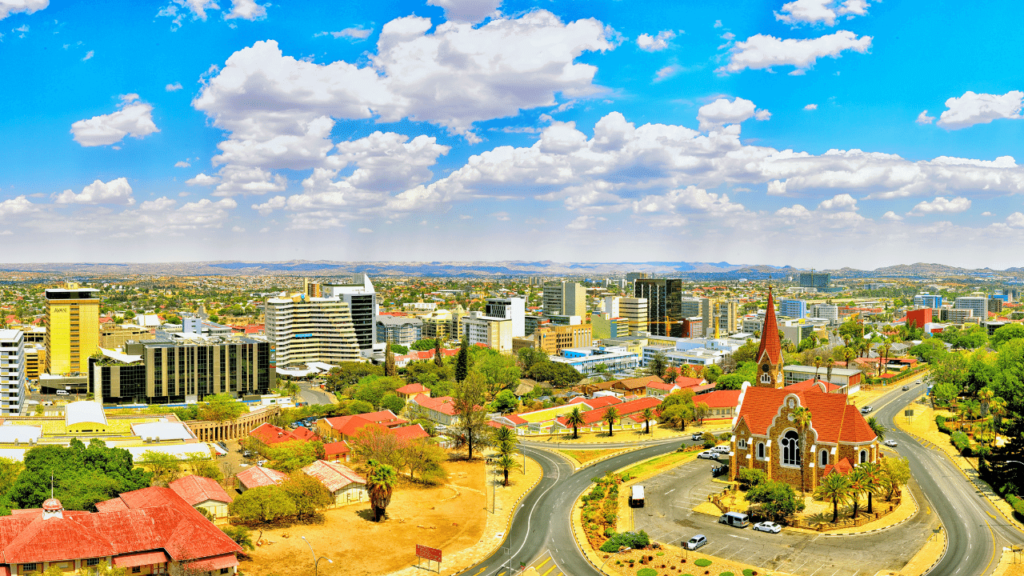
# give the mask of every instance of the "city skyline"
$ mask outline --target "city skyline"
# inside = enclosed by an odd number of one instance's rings
[[[1015,248],[1024,237],[1024,170],[1017,164],[1022,98],[1020,74],[1004,66],[1024,49],[998,39],[1013,36],[1012,3],[994,3],[975,13],[944,3],[801,0],[797,2],[739,2],[728,8],[687,3],[589,3],[482,0],[429,0],[366,5],[199,0],[127,3],[108,14],[86,4],[43,0],[0,0],[0,66],[10,81],[0,88],[7,109],[0,123],[0,238],[17,247],[4,261],[164,262],[225,260],[492,261],[720,261],[822,268],[871,268],[922,261],[974,268],[1016,266]]]

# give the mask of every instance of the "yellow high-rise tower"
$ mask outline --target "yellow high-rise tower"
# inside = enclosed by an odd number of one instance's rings
[[[54,375],[65,375],[73,373],[84,373],[88,367],[88,358],[98,350],[100,301],[97,295],[98,289],[82,288],[73,283],[68,283],[64,288],[45,289],[46,311],[46,330],[45,340],[46,352],[45,372]]]

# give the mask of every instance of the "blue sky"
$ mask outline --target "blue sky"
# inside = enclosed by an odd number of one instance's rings
[[[0,0],[0,233],[7,261],[162,261],[234,259],[433,260],[724,261],[828,268],[928,261],[975,267],[1013,267],[1024,236],[1022,84],[1015,3],[989,1],[982,10],[961,3],[854,0],[691,2],[436,0],[367,3],[240,0],[88,3],[53,0]]]

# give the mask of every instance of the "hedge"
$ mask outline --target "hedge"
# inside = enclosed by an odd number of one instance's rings
[[[945,424],[946,418],[942,415],[937,415],[935,418],[937,426],[939,431],[946,434],[951,434],[952,430]]]
[[[1024,517],[1024,501],[1020,498],[1013,494],[1008,494],[1004,497],[1012,507],[1018,516]]]
[[[697,559],[694,563],[696,566],[701,567],[707,567],[711,565],[712,561],[711,560],[700,558],[702,559]]]
[[[628,547],[634,549],[642,549],[647,547],[650,543],[649,537],[645,531],[642,530],[638,532],[630,532],[616,533],[603,543],[599,550],[606,552],[617,552],[622,547]]]

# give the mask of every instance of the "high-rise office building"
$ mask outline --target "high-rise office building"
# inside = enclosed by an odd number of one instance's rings
[[[914,296],[913,301],[915,307],[926,307],[934,310],[942,308],[943,298],[941,295],[932,295],[927,293],[923,293]]]
[[[964,309],[972,311],[973,317],[985,320],[988,318],[988,298],[984,296],[965,296],[956,298],[955,305],[955,309]]]
[[[377,342],[389,343],[408,346],[422,338],[423,319],[411,317],[378,316],[376,322]]]
[[[469,346],[480,344],[487,346],[499,352],[508,353],[512,352],[512,344],[513,334],[512,320],[503,318],[497,318],[480,315],[480,312],[471,312],[469,316],[462,318],[462,326],[463,334]]]
[[[287,296],[267,299],[265,311],[265,332],[274,352],[277,366],[297,365],[312,362],[335,364],[345,361],[359,361],[360,351],[348,304],[339,298],[316,298],[297,293]]]
[[[831,304],[813,304],[811,307],[811,317],[829,320],[830,324],[835,324],[839,322],[838,306]]]
[[[628,331],[628,336],[637,336],[642,332],[646,332],[648,328],[647,319],[647,308],[648,306],[646,298],[630,298],[619,298],[619,316],[625,321]]]
[[[88,366],[88,358],[98,350],[99,330],[99,311],[100,301],[97,296],[98,289],[82,288],[75,284],[69,284],[64,288],[45,289],[46,320],[45,344],[47,351],[45,371],[52,375],[64,375],[82,373]]]
[[[375,320],[379,310],[375,289],[367,274],[355,274],[352,283],[342,284],[324,284],[321,288],[322,295],[327,298],[337,297],[347,304],[349,308],[358,346],[362,350],[372,349],[376,343],[376,333]]]
[[[634,296],[640,298],[646,298],[648,306],[648,332],[652,335],[682,337],[683,333],[682,295],[683,281],[679,279],[638,279],[634,284]]]
[[[728,335],[737,332],[737,313],[738,307],[736,302],[730,301],[722,301],[717,303],[717,311],[719,322],[719,329],[720,335]]]
[[[199,401],[209,395],[225,393],[237,398],[252,395],[267,394],[275,386],[276,375],[271,363],[270,343],[263,339],[238,336],[220,337],[196,337],[163,338],[127,343],[124,353],[106,351],[103,359],[90,358],[89,379],[89,390],[99,402],[114,404],[161,404]]]
[[[795,319],[801,319],[806,317],[807,313],[807,309],[806,302],[802,300],[792,299],[780,300],[779,307],[779,315]]]
[[[579,348],[592,346],[592,324],[564,326],[547,326],[539,328],[534,334],[534,348],[544,351],[547,355],[558,355],[564,348]]]
[[[525,324],[525,301],[523,298],[511,297],[509,298],[488,298],[485,307],[485,316],[490,317],[507,319],[512,321],[512,337],[525,337],[526,333]]]
[[[809,288],[824,289],[828,288],[830,285],[830,273],[815,273],[813,270],[809,273],[801,273],[799,279],[801,287]]]
[[[616,296],[606,296],[604,302],[604,312],[609,315],[610,318],[614,318],[619,317],[619,305],[620,297]]]
[[[557,282],[544,285],[542,304],[545,316],[562,315],[586,317],[586,292],[583,286],[574,282]]]
[[[25,357],[24,334],[19,330],[0,329],[0,416],[20,415],[24,404],[25,386]]]

